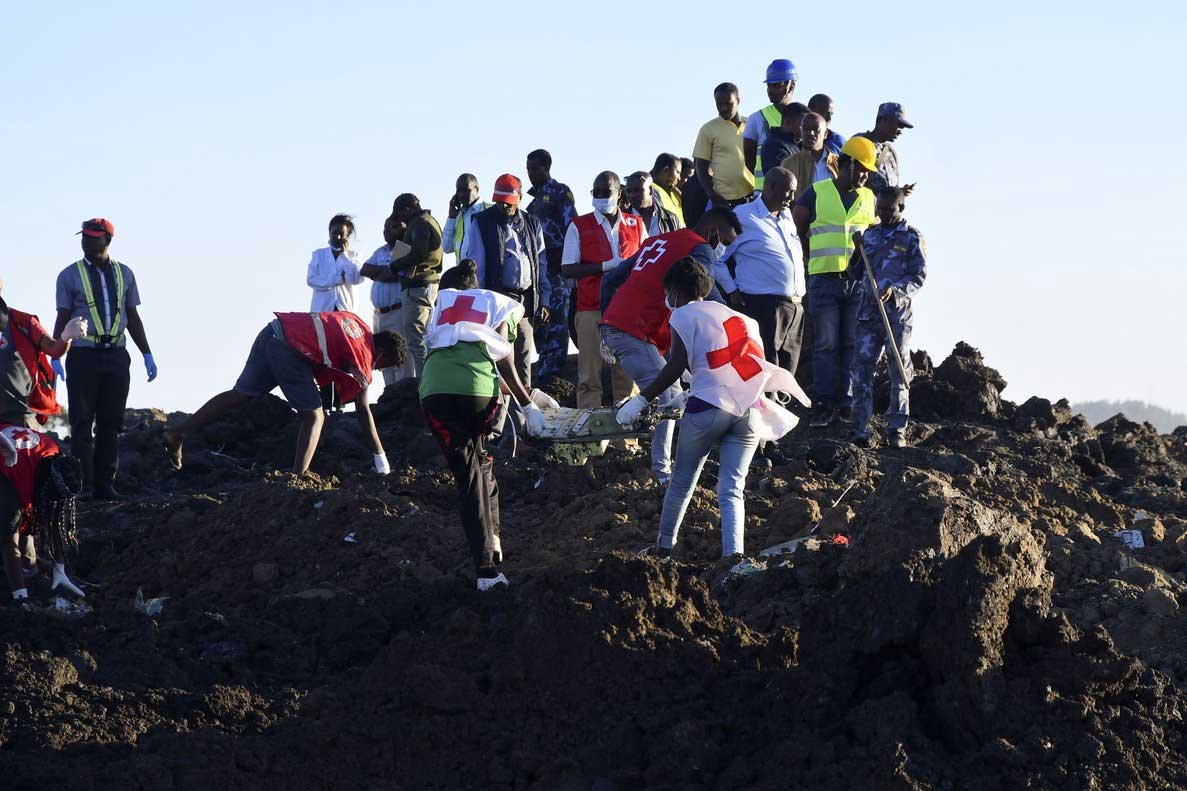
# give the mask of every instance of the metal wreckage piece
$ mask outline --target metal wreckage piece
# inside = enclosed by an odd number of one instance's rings
[[[562,462],[574,466],[584,464],[589,458],[602,456],[612,440],[650,436],[661,421],[679,419],[683,413],[683,409],[653,405],[646,408],[636,423],[629,429],[625,429],[616,421],[617,407],[591,409],[574,408],[544,409],[545,429],[535,440],[552,444],[551,452]]]

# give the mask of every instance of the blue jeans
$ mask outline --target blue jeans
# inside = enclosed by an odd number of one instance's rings
[[[660,547],[671,549],[676,543],[678,531],[707,457],[714,444],[719,446],[718,504],[722,523],[722,554],[726,556],[743,553],[745,515],[743,494],[747,473],[758,444],[754,426],[759,418],[757,410],[751,408],[741,418],[715,407],[700,412],[686,413],[680,421],[680,431],[673,474],[664,499],[657,542]]]
[[[813,401],[822,409],[850,408],[852,396],[850,378],[854,354],[857,317],[862,297],[861,280],[821,275],[810,275],[808,285],[808,312],[813,321],[815,335],[812,362]]]
[[[654,345],[609,325],[601,325],[599,329],[604,342],[616,355],[622,368],[641,390],[649,386],[665,365],[665,360]],[[652,456],[652,470],[657,476],[668,477],[671,472],[671,449],[676,421],[668,420],[658,424],[653,434],[651,450]],[[681,392],[680,383],[675,383],[657,398],[658,405],[665,405]]]

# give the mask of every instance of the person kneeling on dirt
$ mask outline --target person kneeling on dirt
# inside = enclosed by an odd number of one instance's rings
[[[425,335],[427,354],[419,391],[425,418],[456,480],[463,526],[477,572],[477,589],[482,592],[509,581],[499,568],[503,558],[499,532],[498,488],[493,475],[493,461],[484,446],[500,404],[500,378],[521,409],[528,434],[539,434],[545,425],[540,407],[559,408],[559,404],[539,390],[527,391],[516,371],[512,354],[524,305],[502,294],[478,288],[476,263],[468,259],[442,274],[439,293]]]
[[[53,564],[52,589],[78,597],[84,597],[83,593],[66,575],[64,563],[67,548],[76,543],[75,526],[75,504],[82,487],[81,465],[75,457],[62,454],[56,441],[49,435],[18,425],[0,424],[0,523],[9,525],[10,540],[4,542],[4,569],[15,601],[29,598],[22,569],[21,541],[31,537]]]
[[[718,498],[722,521],[722,549],[724,557],[744,552],[744,509],[743,492],[750,463],[760,441],[780,438],[796,424],[796,417],[762,394],[773,390],[790,393],[806,405],[810,403],[790,372],[765,360],[759,327],[756,321],[719,303],[705,300],[713,285],[707,269],[690,257],[673,264],[662,282],[672,311],[670,320],[671,346],[668,362],[653,382],[619,409],[616,419],[625,428],[633,426],[648,403],[669,388],[687,369],[691,374],[691,387],[679,425],[679,436],[672,478],[664,497],[657,544],[643,553],[661,557],[670,556],[682,520],[712,446],[719,446]]]
[[[182,468],[182,447],[186,437],[252,398],[263,396],[278,387],[301,418],[292,472],[302,475],[308,471],[320,437],[324,419],[320,389],[332,382],[343,402],[353,400],[361,429],[371,442],[375,471],[384,476],[391,471],[369,407],[367,390],[372,378],[372,371],[403,364],[409,351],[403,338],[391,331],[372,334],[364,320],[346,310],[316,313],[280,313],[258,333],[244,368],[233,389],[214,396],[180,426],[164,431],[163,442],[175,470]]]

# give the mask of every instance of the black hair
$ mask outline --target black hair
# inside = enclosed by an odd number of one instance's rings
[[[683,170],[691,173],[695,173],[695,164],[693,159],[688,157],[682,157],[681,160]]]
[[[391,367],[402,367],[408,358],[409,351],[407,343],[404,337],[395,331],[383,331],[372,334],[374,350],[388,362]]]
[[[628,183],[634,181],[645,182],[653,179],[649,172],[640,170],[632,173],[627,176],[626,181]]]
[[[455,182],[459,183],[463,182],[467,185],[472,184],[476,186],[479,184],[477,178],[474,174],[468,173],[460,174]]]
[[[811,97],[808,102],[808,107],[812,108],[815,106],[825,106],[832,101],[831,97],[825,94],[819,93]]]
[[[657,171],[672,167],[680,159],[671,153],[662,153],[656,157],[652,170]]]
[[[526,158],[529,162],[533,160],[540,162],[548,169],[550,169],[552,164],[552,158],[549,152],[543,149],[538,149],[531,151]]]
[[[715,95],[719,93],[726,93],[736,95],[740,94],[735,84],[728,82],[724,82],[715,87],[714,92]]]
[[[792,102],[786,106],[781,110],[781,114],[784,116],[797,114],[802,116],[810,111],[807,105],[799,102]]]
[[[617,186],[620,190],[622,186],[622,180],[615,171],[606,170],[599,173],[595,180],[595,181],[605,176],[609,183],[609,187],[612,191]]]
[[[420,203],[419,199],[415,194],[409,193],[402,193],[396,197],[393,203],[393,211],[405,209],[420,209]]]
[[[905,200],[914,190],[916,184],[906,184],[908,185],[898,186],[885,185],[878,189],[877,193],[877,197],[892,197],[900,205],[905,207]]]
[[[439,287],[443,289],[453,289],[464,290],[479,288],[477,274],[477,263],[472,259],[463,259],[455,266],[444,272],[440,278]]]
[[[732,229],[736,235],[742,234],[742,227],[739,220],[732,210],[725,207],[715,207],[703,213],[701,222],[709,221],[721,228],[728,227]]]
[[[355,233],[355,226],[353,216],[344,213],[340,213],[333,216],[328,224],[331,231],[335,225],[341,224],[349,229],[349,235],[353,236]]]
[[[663,284],[665,290],[673,290],[696,299],[703,299],[712,291],[713,281],[705,267],[692,257],[685,257],[673,264],[664,277]]]

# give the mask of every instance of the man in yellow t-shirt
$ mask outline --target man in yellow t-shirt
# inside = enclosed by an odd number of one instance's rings
[[[746,117],[737,113],[740,102],[737,87],[731,83],[722,83],[715,88],[714,97],[719,116],[707,122],[700,129],[693,150],[697,178],[714,206],[734,207],[750,200],[754,193],[754,175],[745,165],[742,138]]]

